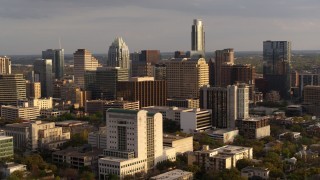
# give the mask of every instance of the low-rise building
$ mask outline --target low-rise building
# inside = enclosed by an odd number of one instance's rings
[[[32,107],[37,107],[40,109],[38,110],[47,109],[52,109],[53,107],[53,101],[52,97],[48,97],[50,98],[44,98],[36,99],[38,98],[30,99],[29,102],[29,106]]]
[[[184,137],[177,135],[164,134],[163,139],[163,145],[166,146],[175,148],[177,154],[182,154],[188,152],[192,152],[193,150],[193,136],[185,137]]]
[[[107,147],[107,128],[105,127],[101,127],[100,126],[99,131],[94,131],[89,133],[88,136],[88,144],[89,144],[94,148],[102,149],[106,149]]]
[[[185,171],[178,169],[177,169],[164,173],[158,175],[150,178],[150,180],[193,180],[193,173],[191,172]]]
[[[145,107],[141,108],[144,109],[150,112],[156,113],[159,112],[162,114],[163,118],[163,120],[171,120],[176,122],[180,124],[181,117],[181,113],[184,112],[191,112],[194,110],[191,108],[178,107],[172,106],[173,107],[167,106],[147,106],[149,107]]]
[[[188,164],[191,165],[194,163],[198,165],[206,171],[213,171],[217,170],[230,169],[236,167],[236,162],[241,159],[252,159],[253,155],[253,148],[251,147],[245,147],[239,146],[227,145],[214,149],[209,150],[209,146],[203,146],[203,148],[201,151],[197,151],[188,154]]]
[[[253,167],[249,166],[244,168],[241,170],[241,176],[246,178],[249,179],[258,179],[265,180],[269,179],[269,174],[270,170],[268,170],[268,168],[257,167]]]
[[[293,139],[297,140],[298,139],[302,137],[300,132],[287,132],[279,134],[279,140],[284,140],[286,136],[286,135],[291,134]]]
[[[0,169],[0,171],[2,175],[1,179],[5,179],[9,177],[14,171],[20,171],[25,172],[27,170],[26,165],[22,164],[18,164],[13,162],[11,162],[4,164]]]
[[[269,118],[265,116],[263,117],[253,117],[245,119],[240,120],[236,120],[236,128],[237,126],[239,130],[239,134],[246,138],[253,139],[258,139],[263,138],[267,136],[270,136],[270,131]]]
[[[3,159],[12,158],[14,154],[13,147],[13,137],[11,136],[0,136],[0,160]]]
[[[7,120],[12,121],[19,119],[26,120],[33,120],[37,119],[40,115],[40,111],[39,111],[38,107],[29,107],[28,105],[20,107],[21,106],[14,106],[8,105],[6,106],[1,106],[1,116],[2,118]]]
[[[64,121],[56,122],[56,126],[61,127],[67,131],[68,131],[72,134],[71,135],[82,133],[83,131],[92,132],[97,130],[97,128],[96,128],[87,121],[71,120],[68,120]]]
[[[216,130],[210,130],[205,132],[209,135],[207,136],[209,136],[215,140],[219,140],[224,143],[229,143],[233,142],[234,138],[239,134],[239,130],[235,129],[218,129]]]
[[[201,110],[200,108],[193,109],[193,111],[183,112],[181,112],[180,128],[181,128],[183,132],[188,133],[201,132],[212,128],[212,111],[210,110]]]
[[[104,100],[87,100],[86,103],[85,108],[85,112],[89,113],[90,114],[98,113],[99,112],[104,114],[105,116],[105,111],[109,109],[110,108],[118,108],[127,109],[138,110],[139,108],[139,101],[132,101],[134,102],[129,101],[125,101],[121,99],[112,101]]]
[[[40,117],[47,118],[58,117],[66,113],[70,113],[70,110],[65,110],[49,109],[44,109],[40,110]]]

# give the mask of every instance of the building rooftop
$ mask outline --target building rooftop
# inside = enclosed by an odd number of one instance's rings
[[[206,133],[211,134],[221,134],[222,136],[222,134],[234,131],[239,131],[236,129],[218,129],[216,130],[210,130],[206,131]]]
[[[188,110],[192,111],[194,109],[190,108],[181,107],[169,106],[148,106],[146,107],[141,108],[144,109],[149,109],[164,110],[168,110],[179,111]]]
[[[252,117],[245,119],[240,120],[243,121],[259,121],[270,118],[267,116],[261,116],[263,117],[258,116],[256,117]]]
[[[177,169],[161,174],[158,175],[150,178],[153,180],[175,180],[180,178],[180,177],[192,175],[192,172],[185,171],[178,169]]]
[[[11,136],[0,136],[0,142],[2,140],[13,139],[13,137]]]
[[[71,120],[67,120],[65,121],[55,122],[55,125],[58,126],[75,126],[88,124],[89,123],[85,121]]]
[[[92,151],[91,151],[80,152],[80,149],[78,148],[74,148],[73,147],[63,150],[54,152],[53,154],[60,155],[76,157],[80,158],[90,156],[97,156],[101,155],[103,151],[101,150],[96,149],[92,149]]]
[[[107,112],[118,113],[132,114],[136,114],[140,111],[136,110],[122,109],[120,108],[109,108],[107,111]]]
[[[269,171],[268,168],[260,167],[248,166],[244,168],[240,171],[254,171],[258,170],[263,171]]]

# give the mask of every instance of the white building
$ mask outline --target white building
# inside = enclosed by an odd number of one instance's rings
[[[239,130],[235,129],[217,129],[219,130],[210,131],[206,131],[207,135],[216,140],[219,140],[223,142],[224,143],[228,143],[233,142],[234,138],[239,134]]]
[[[11,162],[10,163],[6,163],[3,167],[0,168],[0,171],[2,175],[1,179],[3,178],[5,179],[9,177],[14,171],[21,171],[23,172],[27,170],[26,165],[22,164],[18,164]]]
[[[107,147],[104,151],[105,158],[99,159],[99,179],[107,179],[109,174],[114,174],[122,178],[127,175],[133,175],[139,172],[147,172],[149,169],[154,167],[158,163],[167,160],[175,161],[176,155],[175,149],[171,147],[163,147],[162,116],[160,113],[150,113],[145,110],[140,110],[108,109],[106,116],[106,123],[108,131],[107,136]]]
[[[183,131],[183,132],[188,133],[199,132],[212,128],[212,123],[211,110],[200,110],[200,108],[196,108],[192,110],[194,111],[188,112],[181,112],[181,116],[180,127]]]
[[[269,178],[269,172],[268,168],[257,167],[253,167],[249,166],[244,168],[241,170],[241,176],[246,178],[249,179],[255,177],[255,178],[259,177],[259,179],[264,180],[270,179]]]
[[[38,107],[30,107],[27,105],[22,107],[16,106],[6,105],[8,106],[1,106],[1,117],[4,119],[12,121],[19,119],[26,120],[33,120],[37,119],[40,115],[40,111]]]
[[[175,148],[177,154],[182,154],[188,152],[192,152],[193,150],[193,136],[185,137],[184,137],[177,135],[164,134],[163,139],[163,145],[166,146]]]
[[[32,99],[30,99],[29,102],[29,106],[32,107],[37,107],[40,109],[38,110],[48,109],[52,109],[53,107],[53,102],[52,97],[48,97],[50,98]]]
[[[193,173],[191,172],[185,171],[178,169],[177,169],[161,174],[158,175],[150,178],[150,180],[193,180]]]
[[[204,55],[205,49],[205,36],[204,27],[202,21],[203,20],[198,19],[194,19],[192,27],[191,40],[191,50],[194,51],[202,52]]]
[[[248,86],[245,84],[238,84],[237,92],[237,96],[238,100],[237,101],[237,119],[244,119],[249,118],[249,86]]]
[[[171,120],[176,122],[180,124],[181,116],[181,112],[189,112],[194,110],[191,108],[178,107],[160,106],[149,106],[147,107],[142,107],[142,109],[149,111],[147,112],[151,112],[155,113],[160,112],[162,115],[164,120]]]

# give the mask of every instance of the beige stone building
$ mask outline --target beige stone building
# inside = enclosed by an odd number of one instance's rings
[[[1,107],[1,116],[2,118],[7,120],[12,121],[19,119],[26,120],[33,120],[37,119],[40,115],[40,111],[38,107],[29,107],[28,105],[26,106],[21,107],[17,106],[7,105]]]
[[[5,57],[0,57],[0,74],[11,74],[11,59],[9,57],[3,56]]]

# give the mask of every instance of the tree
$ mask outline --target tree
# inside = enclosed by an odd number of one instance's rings
[[[95,180],[95,176],[92,172],[86,171],[84,171],[81,175],[81,180]]]
[[[241,159],[237,161],[236,164],[236,168],[240,171],[244,168],[248,166],[252,166],[253,164],[251,160],[249,159]]]
[[[18,180],[23,179],[23,175],[24,175],[22,171],[15,171],[12,173],[11,174],[7,179],[8,180]]]
[[[68,179],[78,179],[78,171],[76,169],[68,168],[64,170],[61,175],[63,176],[61,177],[64,177]]]

